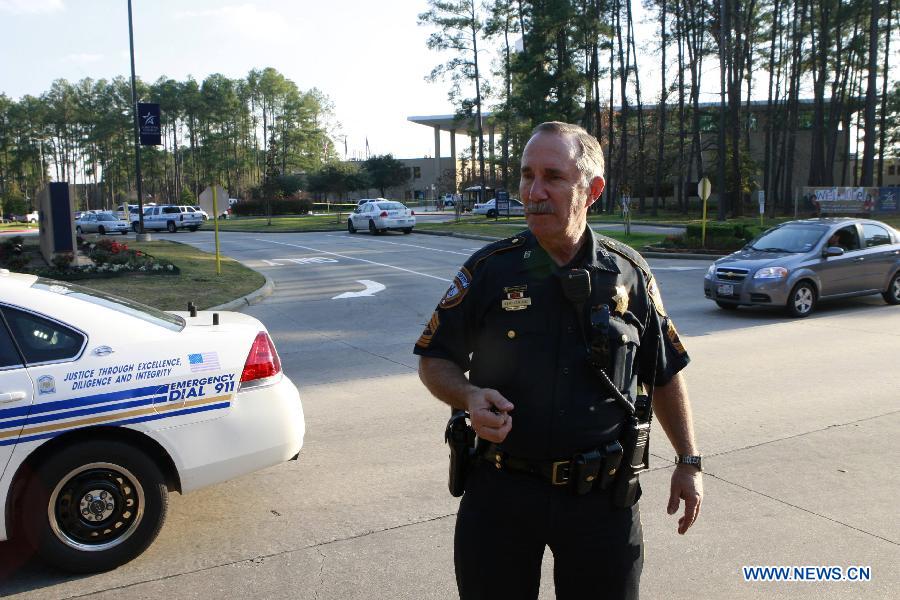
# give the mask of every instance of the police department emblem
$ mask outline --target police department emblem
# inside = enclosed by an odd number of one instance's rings
[[[471,275],[465,267],[462,267],[455,277],[440,303],[440,308],[451,308],[459,304],[466,294],[471,283]]]
[[[37,378],[38,390],[39,395],[52,394],[56,392],[55,384],[55,380],[53,376],[47,375]]]

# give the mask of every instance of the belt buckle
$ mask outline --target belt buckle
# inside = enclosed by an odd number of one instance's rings
[[[569,483],[571,461],[566,460],[562,461],[556,461],[552,463],[551,482],[552,485],[565,485]],[[559,474],[565,478],[563,479],[557,478]]]

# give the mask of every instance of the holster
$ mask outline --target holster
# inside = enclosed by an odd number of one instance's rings
[[[622,433],[621,440],[623,451],[621,467],[613,489],[613,504],[618,507],[625,508],[630,507],[636,503],[639,498],[640,488],[638,475],[649,468],[649,444],[650,422],[641,422],[635,417],[631,417]]]
[[[473,465],[475,457],[475,431],[469,424],[467,420],[469,416],[465,411],[454,411],[446,426],[445,435],[445,441],[449,447],[449,468],[448,487],[452,497],[459,497],[463,495],[468,474]]]

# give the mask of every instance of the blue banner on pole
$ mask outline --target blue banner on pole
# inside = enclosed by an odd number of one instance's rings
[[[138,103],[138,114],[140,141],[141,145],[161,145],[160,109],[159,104],[155,103]]]

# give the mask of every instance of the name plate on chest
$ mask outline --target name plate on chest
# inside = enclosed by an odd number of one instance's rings
[[[501,301],[501,305],[504,310],[511,311],[523,310],[529,307],[532,303],[532,299],[528,297],[505,299]]]

